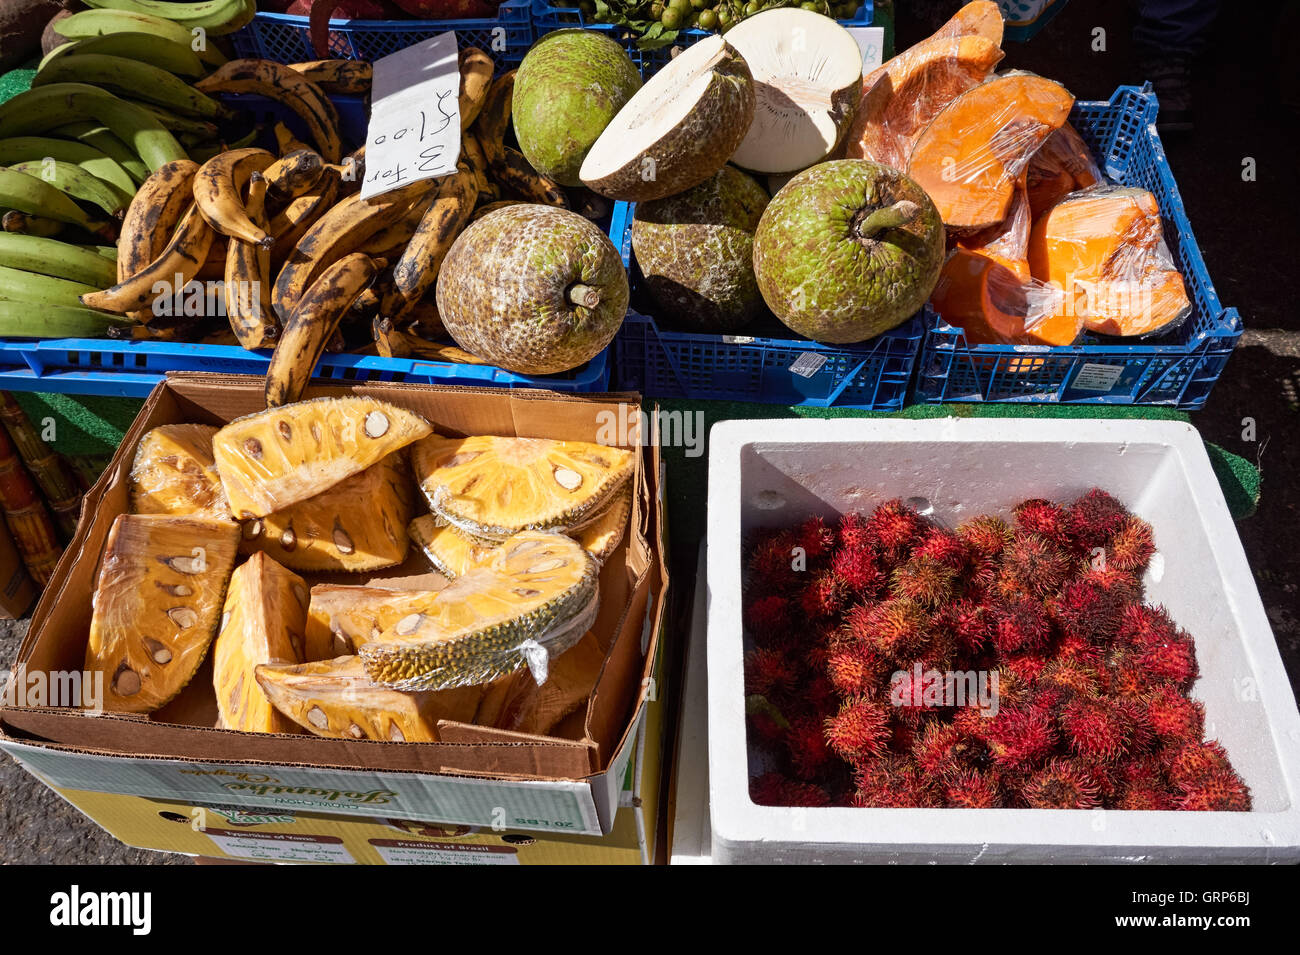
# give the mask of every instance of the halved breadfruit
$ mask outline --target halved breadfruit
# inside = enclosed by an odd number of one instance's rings
[[[214,426],[198,424],[168,424],[152,429],[140,440],[130,472],[130,506],[133,513],[154,514],[191,515],[229,520],[230,510],[213,457],[212,440],[218,429]]]

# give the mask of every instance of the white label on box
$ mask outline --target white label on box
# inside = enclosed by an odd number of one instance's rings
[[[731,336],[725,335],[721,337],[723,342],[729,344],[750,344],[754,342],[756,338],[749,336]]]
[[[883,59],[884,31],[883,27],[847,27],[848,32],[853,36],[858,45],[863,57],[863,71],[864,76],[882,65]]]
[[[395,839],[372,839],[368,842],[378,851],[386,864],[393,865],[520,865],[517,851],[510,846],[425,842]]]
[[[1105,365],[1090,363],[1084,363],[1071,385],[1074,389],[1101,392],[1107,392],[1111,390],[1121,376],[1124,365]]]
[[[339,864],[356,864],[355,860],[338,837],[206,828],[202,831],[213,840],[225,855],[250,860]]]
[[[458,51],[454,32],[445,32],[373,62],[372,105],[367,134],[365,177],[360,191],[364,200],[411,182],[447,175],[455,171],[460,150],[459,82]]]
[[[827,360],[825,356],[816,353],[806,352],[801,354],[789,367],[789,371],[802,377],[810,378],[820,370]]]

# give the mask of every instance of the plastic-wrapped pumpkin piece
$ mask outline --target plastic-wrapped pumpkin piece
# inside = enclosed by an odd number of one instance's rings
[[[1027,183],[1030,206],[1035,219],[1070,193],[1102,184],[1104,177],[1089,148],[1072,125],[1068,123],[1052,133],[1033,156],[1027,168]]]
[[[282,715],[316,735],[335,738],[400,742],[437,742],[438,720],[472,721],[482,694],[479,687],[458,688],[439,692],[404,692],[373,685],[357,657],[346,656],[296,665],[259,665],[255,676],[264,693]]]
[[[395,452],[372,466],[317,495],[292,506],[243,523],[243,551],[261,550],[287,567],[304,572],[366,572],[398,565],[406,558],[409,543],[407,529],[413,509],[414,495],[402,452]]]
[[[220,429],[213,439],[214,456],[233,515],[241,520],[266,516],[316,496],[377,463],[394,452],[432,433],[430,424],[417,414],[369,397],[355,396],[343,398],[320,398],[297,402],[239,418]]]
[[[85,670],[103,673],[105,710],[148,714],[178,696],[200,666],[216,633],[237,550],[240,529],[234,522],[187,516],[121,514],[114,520],[105,544],[94,594]]]
[[[273,707],[255,680],[254,671],[259,664],[297,664],[304,660],[308,588],[304,580],[263,553],[256,553],[233,572],[225,602],[219,632],[213,646],[214,689],[217,701],[220,727],[250,732],[293,733],[295,726]]]
[[[226,520],[230,519],[230,510],[213,457],[212,440],[218,429],[213,426],[198,424],[168,424],[152,429],[143,436],[137,448],[130,473],[130,506],[133,513],[153,514],[192,515]]]
[[[445,522],[478,537],[503,540],[524,530],[565,529],[579,525],[602,509],[632,474],[634,456],[628,450],[586,442],[483,436],[459,439],[434,436],[418,441],[412,451],[412,469],[432,511]]]

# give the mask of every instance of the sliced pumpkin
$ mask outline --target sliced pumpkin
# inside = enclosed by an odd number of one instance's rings
[[[997,44],[981,35],[933,38],[918,44],[894,57],[867,77],[863,86],[864,91],[847,138],[846,157],[872,160],[900,169],[905,169],[916,138],[943,109],[958,96],[984,81],[1004,55]]]
[[[406,528],[413,510],[414,496],[402,453],[397,451],[372,466],[313,497],[263,517],[244,522],[242,551],[261,550],[289,568],[307,572],[343,571],[364,572],[398,565],[405,559],[409,543]]]
[[[427,602],[432,596],[432,592],[388,589],[372,586],[360,586],[319,584],[311,588],[306,629],[305,661],[311,662],[355,654],[360,647]]]
[[[304,580],[261,552],[255,554],[233,572],[225,602],[220,629],[213,648],[214,685],[221,727],[249,732],[284,733],[294,732],[294,724],[273,707],[255,680],[254,669],[261,664],[296,664],[303,661],[308,590]]]
[[[93,601],[85,670],[104,673],[104,708],[111,711],[151,713],[178,695],[197,671],[216,633],[237,550],[239,530],[234,522],[187,516],[121,514],[114,520],[105,544]]]
[[[218,429],[213,426],[198,424],[170,424],[155,428],[145,434],[137,448],[130,473],[131,511],[143,514],[196,515],[226,520],[230,519],[230,509],[214,462],[212,440]]]
[[[963,93],[942,110],[917,139],[908,162],[908,173],[931,196],[946,225],[956,229],[985,229],[1006,219],[1022,172],[1047,137],[1065,123],[1075,100],[1061,84],[1025,72],[1007,73]]]
[[[383,458],[432,432],[431,426],[421,416],[377,399],[359,396],[343,398],[321,398],[297,402],[236,419],[218,431],[213,441],[214,456],[233,514],[240,519],[264,517],[317,495],[379,462]]]
[[[1070,193],[1095,186],[1103,182],[1103,176],[1087,145],[1071,124],[1067,123],[1051,134],[1032,158],[1027,169],[1030,206],[1035,219]]]
[[[316,735],[335,738],[380,740],[396,742],[437,742],[437,721],[444,719],[466,722],[473,719],[483,691],[478,686],[434,692],[409,693],[373,685],[357,656],[343,657],[297,665],[259,665],[255,676],[263,692],[281,714]]]
[[[954,37],[973,35],[981,36],[998,45],[1002,43],[1004,28],[1004,19],[999,6],[994,0],[974,0],[965,5],[931,37],[933,38]]]

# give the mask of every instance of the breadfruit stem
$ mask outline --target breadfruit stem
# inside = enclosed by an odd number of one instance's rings
[[[594,287],[581,284],[574,284],[568,289],[567,297],[573,305],[590,309],[595,307],[599,304],[601,297],[600,290]]]
[[[855,223],[854,230],[857,237],[862,240],[874,239],[880,232],[905,225],[917,216],[920,211],[918,204],[909,200],[902,200],[891,205],[880,208],[860,219]]]

